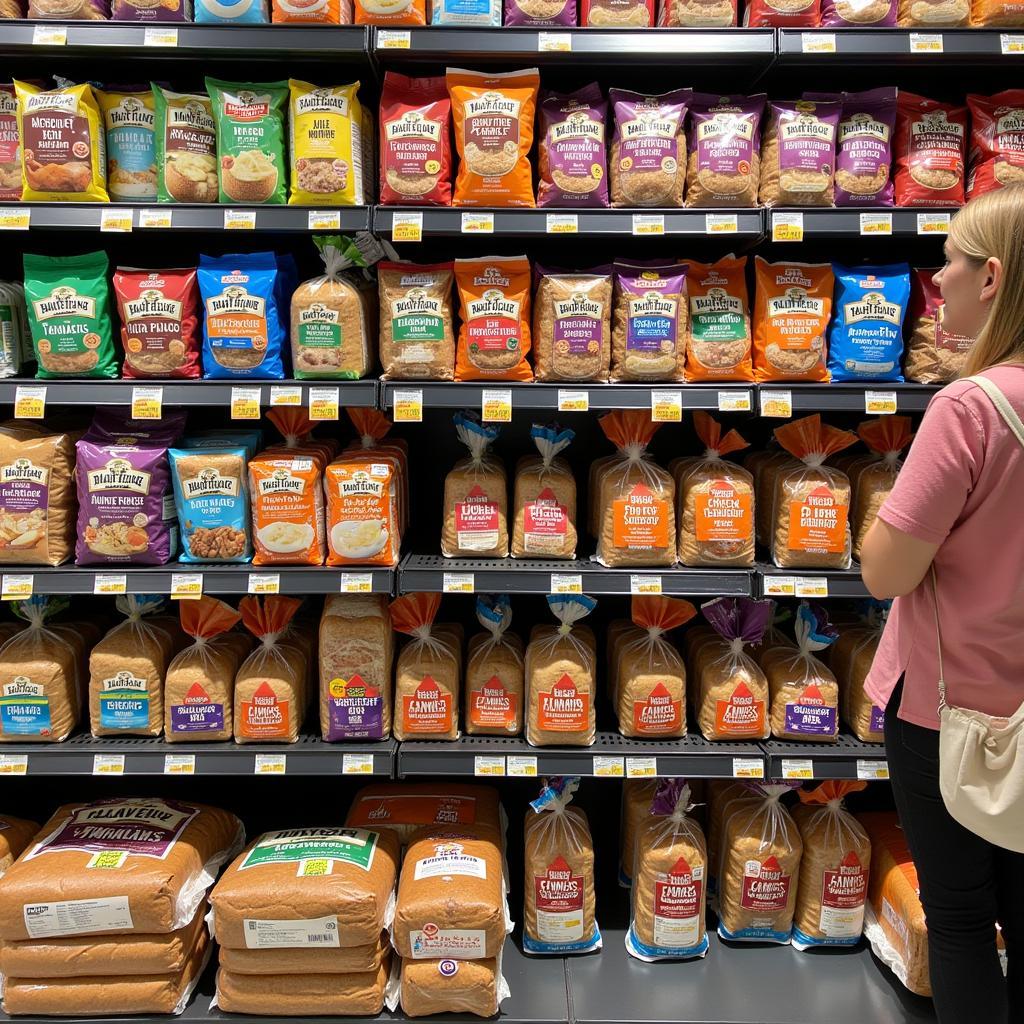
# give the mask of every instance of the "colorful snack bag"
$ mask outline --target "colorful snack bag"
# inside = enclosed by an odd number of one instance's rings
[[[971,0],[899,0],[898,23],[899,27],[965,27],[969,24],[971,16]]]
[[[686,207],[756,207],[760,176],[761,120],[765,103],[765,94],[750,96],[718,96],[694,93],[690,109],[690,136],[687,161],[686,192]]]
[[[427,25],[426,0],[354,0],[354,24],[359,25],[408,26],[422,26]]]
[[[559,26],[577,27],[577,0],[505,0],[504,9],[504,21],[506,26],[553,27]]]
[[[789,28],[816,27],[820,24],[821,0],[748,0],[744,16],[744,26],[752,28],[767,27],[785,27]]]
[[[352,7],[351,0],[272,0],[271,19],[273,23],[310,24],[350,24],[352,20]]]
[[[183,562],[247,562],[251,558],[249,498],[245,448],[224,447],[198,450],[173,448],[168,451],[177,514],[181,532]]]
[[[502,20],[502,0],[431,0],[430,24],[435,25],[471,25],[493,27],[500,27]]]
[[[729,255],[711,265],[688,261],[687,288],[689,303],[689,321],[687,339],[686,379],[692,381],[753,381],[753,368],[751,360],[751,328],[745,268],[748,258]]]
[[[961,375],[969,352],[975,342],[973,338],[947,332],[943,327],[944,305],[940,291],[933,281],[937,269],[917,269],[912,272],[909,314],[911,328],[905,349],[904,373],[907,380],[926,384],[949,383]]]
[[[269,0],[195,0],[195,23],[206,24],[268,24],[270,20]]]
[[[382,262],[377,265],[379,303],[379,353],[384,379],[411,380],[454,380],[456,349],[452,307],[453,264],[418,265],[409,263]]]
[[[1021,27],[1024,23],[1024,14],[1019,3],[1014,0],[971,0],[970,17],[970,27]]]
[[[612,381],[678,381],[683,379],[688,328],[686,286],[688,267],[684,265],[649,266],[616,262],[614,266],[615,296],[612,332]]]
[[[894,86],[857,93],[843,94],[842,113],[838,128],[835,181],[835,202],[837,207],[854,206],[889,206],[893,205],[892,157],[897,105],[897,91]]]
[[[581,0],[580,15],[580,23],[581,27],[620,28],[647,28],[654,27],[656,23],[656,0]]]
[[[898,0],[822,0],[821,27],[896,27]]]
[[[155,105],[155,146],[157,173],[157,197],[159,202],[215,203],[218,199],[216,128],[211,101],[206,95],[175,93],[151,82]]]
[[[539,279],[534,300],[532,342],[535,348],[536,376],[538,380],[582,382],[607,380],[611,353],[611,276],[607,273],[565,273],[545,270],[538,266],[535,271]]]
[[[149,91],[131,92],[110,92],[97,90],[96,94],[103,116],[106,135],[107,185],[112,201],[154,201],[157,196],[157,171],[155,149],[155,107],[153,93]]]
[[[20,201],[22,197],[21,147],[18,123],[18,106],[16,90],[13,84],[0,84],[0,201]]]
[[[803,99],[789,102],[773,101],[769,104],[770,115],[762,147],[759,198],[765,206],[833,206],[836,151],[836,134],[842,106],[838,102]]]
[[[967,185],[967,199],[1007,186],[1024,183],[1024,89],[1008,89],[991,96],[967,95],[967,101],[971,114],[971,139]],[[1024,13],[1021,13],[1019,24],[1024,24]]]
[[[567,95],[548,91],[542,97],[539,109],[540,123],[538,161],[539,178],[537,200],[537,206],[604,207],[609,205],[605,133],[608,107],[599,85],[592,83]]]
[[[901,207],[930,207],[961,206],[964,202],[967,126],[967,108],[928,99],[900,89],[898,97],[895,151],[895,203]]]
[[[736,26],[738,22],[737,0],[661,0],[658,24],[664,27],[729,27]]]

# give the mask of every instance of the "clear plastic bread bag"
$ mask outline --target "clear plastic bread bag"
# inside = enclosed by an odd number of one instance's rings
[[[525,869],[523,951],[528,954],[555,955],[587,953],[601,948],[602,939],[596,916],[594,849],[587,817],[580,808],[569,806],[580,780],[577,776],[546,778],[539,797],[530,803],[535,815],[528,815],[524,823]]]
[[[768,680],[771,705],[770,714],[772,735],[777,738],[816,742],[834,742],[838,736],[839,690],[834,673],[816,654],[827,649],[838,638],[838,631],[830,624],[825,608],[819,604],[800,601],[794,621],[795,648],[780,646],[764,651],[759,663]]]
[[[380,411],[367,408],[348,408],[347,413],[358,434],[358,440],[346,447],[350,449],[367,451],[372,450],[385,452],[396,460],[401,504],[400,511],[401,515],[400,528],[403,533],[408,525],[410,508],[409,489],[409,463],[408,444],[405,439],[388,437],[394,423]]]
[[[868,460],[860,461],[850,475],[853,497],[852,520],[852,557],[859,561],[864,540],[879,511],[891,492],[902,463],[902,453],[910,444],[914,436],[910,416],[883,416],[858,424],[857,433],[874,455]]]
[[[534,424],[531,429],[531,436],[540,456],[521,459],[516,467],[513,503],[514,517],[511,553],[513,558],[535,557],[565,559],[575,559],[577,542],[577,494],[575,478],[567,461],[560,456],[575,437],[573,430],[561,430],[556,423],[546,426]]]
[[[465,683],[465,721],[467,734],[515,736],[521,733],[523,725],[524,679],[524,658],[523,645],[519,636],[508,631],[513,616],[508,595],[484,596],[476,598],[476,616],[485,631],[472,637],[469,642]]]
[[[803,845],[796,823],[781,802],[781,797],[800,784],[751,784],[756,800],[737,802],[724,824],[718,874],[718,935],[725,940],[788,944],[791,939]]]
[[[864,689],[864,683],[871,666],[883,633],[891,602],[879,602],[871,601],[864,624],[843,630],[832,650],[831,665],[839,685],[842,717],[859,740],[870,743],[884,743],[885,711],[875,705]]]
[[[701,605],[701,611],[718,637],[702,642],[692,658],[697,688],[695,703],[699,727],[706,738],[712,740],[767,739],[770,731],[767,712],[769,696],[767,680],[762,670],[744,648],[761,642],[774,605],[774,601],[743,598],[719,598]]]
[[[633,596],[631,603],[631,618],[639,633],[634,638],[631,633],[623,639],[616,660],[615,697],[620,732],[626,737],[677,738],[686,735],[686,673],[684,660],[676,647],[666,638],[666,634],[692,619],[697,613],[693,605],[681,599],[653,596]]]
[[[474,413],[460,412],[453,417],[458,438],[469,449],[469,456],[459,461],[446,476],[444,491],[444,522],[441,540],[441,552],[446,557],[509,557],[509,540],[507,514],[507,477],[504,465],[490,453],[490,447],[499,435],[499,427],[484,425]]]
[[[829,456],[857,442],[856,434],[823,424],[819,415],[815,414],[783,425],[774,431],[777,441],[802,464],[780,470],[776,477],[772,513],[772,556],[774,564],[782,568],[847,569],[851,565],[850,482],[845,473],[824,465]]]
[[[623,784],[622,788],[618,882],[621,887],[628,889],[632,883],[636,837],[640,828],[652,812],[651,808],[653,799],[658,786],[658,780],[636,779],[626,779]]]
[[[720,424],[704,411],[694,411],[694,428],[705,448],[703,457],[689,465],[682,471],[679,489],[679,559],[686,566],[752,566],[754,562],[754,482],[752,474],[740,466],[725,460],[723,456],[748,447],[748,443],[733,429],[723,435]]]
[[[699,824],[690,814],[693,809],[690,787],[681,779],[669,778],[660,781],[652,803],[650,816],[638,829],[634,857],[634,875],[631,893],[631,923],[625,938],[626,951],[637,959],[649,962],[667,959],[691,959],[706,956],[709,946],[705,923],[707,852],[704,834]]]
[[[792,943],[799,951],[822,946],[853,946],[859,942],[863,930],[871,857],[871,842],[864,828],[843,806],[844,796],[865,789],[868,783],[861,781],[827,781],[811,791],[800,790],[798,794],[802,803],[794,812],[803,842],[803,848]]]

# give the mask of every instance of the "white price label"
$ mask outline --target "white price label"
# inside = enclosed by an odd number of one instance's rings
[[[550,581],[550,593],[555,594],[583,594],[582,574],[552,574]]]
[[[35,419],[42,418],[45,414],[45,409],[47,390],[46,386],[26,385],[16,385],[14,415],[16,419]]]
[[[859,217],[860,235],[892,235],[892,216],[891,212],[874,213],[862,212]]]
[[[665,235],[665,223],[663,214],[636,214],[632,215],[632,235],[637,236]]]
[[[93,760],[92,775],[123,775],[125,767],[125,754],[95,754]]]
[[[950,213],[929,212],[917,214],[917,235],[948,234],[950,227]]]
[[[396,243],[406,242],[413,243],[422,241],[423,225],[423,212],[393,212],[392,217],[392,226],[391,233],[392,241]]]
[[[378,47],[384,49],[411,49],[411,33],[407,31],[381,29],[377,33],[377,39]]]
[[[1002,33],[1000,37],[1001,52],[1005,55],[1016,54],[1024,54],[1024,35]]]
[[[732,759],[733,778],[747,778],[760,779],[764,778],[764,761],[760,758],[744,758],[736,757]]]
[[[160,420],[162,416],[163,386],[136,386],[132,388],[131,405],[131,415],[133,419],[148,420]]]
[[[802,212],[774,212],[772,216],[772,242],[802,242],[804,237],[804,224]]]
[[[247,580],[247,593],[257,595],[280,594],[280,574],[276,573],[259,574],[250,573]]]
[[[482,412],[481,417],[483,422],[492,422],[507,423],[512,421],[512,389],[505,389],[497,390],[489,389],[482,391]]]
[[[710,213],[705,215],[705,229],[707,234],[738,233],[738,218],[736,214],[712,214]]]
[[[621,778],[625,777],[624,757],[596,755],[593,758],[592,774],[597,777],[608,777]]]
[[[657,757],[626,757],[626,777],[631,779],[640,778],[653,778],[657,777]]]
[[[783,759],[781,767],[782,773],[782,778],[786,780],[795,779],[814,779],[813,765],[813,761],[809,759]]]
[[[172,227],[172,210],[168,208],[150,208],[139,210],[139,217],[138,228],[143,229],[167,229]]]
[[[10,775],[22,776],[27,775],[28,765],[28,755],[24,755],[0,754],[0,776]]]
[[[252,210],[236,209],[225,209],[223,213],[223,228],[226,230],[255,230],[256,226],[256,211]]]
[[[308,393],[308,414],[311,422],[335,421],[339,419],[340,391],[338,387],[310,386]]]
[[[738,391],[719,391],[717,396],[718,410],[722,412],[748,412],[752,410],[751,391],[742,390]]]
[[[569,390],[559,389],[558,394],[558,412],[589,412],[589,390]]]
[[[340,593],[372,593],[373,589],[373,578],[372,573],[354,573],[346,572],[341,574],[340,585]]]
[[[159,25],[145,26],[144,37],[144,46],[161,47],[178,47],[178,28]]]
[[[828,598],[829,592],[828,577],[795,577],[794,582],[794,596],[805,598]]]
[[[270,407],[277,407],[282,406],[287,407],[301,407],[302,401],[302,388],[299,386],[283,385],[272,385],[270,391]]]
[[[261,775],[281,775],[286,774],[287,754],[256,753],[254,761],[254,774]]]
[[[474,757],[474,776],[481,776],[504,777],[506,770],[505,756],[478,755]]]
[[[662,592],[662,577],[658,575],[630,574],[630,595],[660,595]]]
[[[864,760],[858,759],[856,763],[857,779],[868,781],[875,780],[886,780],[890,778],[887,762],[883,760]]]
[[[20,209],[16,207],[0,207],[0,230],[29,230],[31,222],[31,208]]]
[[[909,48],[911,53],[944,53],[944,39],[942,33],[920,33],[910,32],[909,37]]]
[[[127,593],[127,574],[97,574],[94,578],[93,595],[118,595]]]
[[[473,573],[449,573],[447,572],[443,574],[442,589],[444,593],[452,593],[471,594],[475,592],[475,579]]]
[[[759,405],[761,417],[782,418],[790,418],[793,412],[791,391],[785,390],[760,390],[759,395]]]
[[[246,387],[232,386],[230,394],[230,419],[235,420],[259,420],[261,415],[261,389],[257,387]]]
[[[194,775],[196,768],[196,755],[192,754],[165,754],[163,773],[166,775]]]
[[[133,210],[113,207],[101,210],[100,221],[100,232],[108,232],[130,233],[133,229]]]
[[[795,578],[787,576],[766,575],[763,577],[764,595],[770,597],[790,597],[795,596]]]
[[[329,211],[320,211],[312,210],[308,212],[308,229],[311,231],[340,231],[341,227],[341,214],[339,210]]]
[[[538,774],[538,765],[536,756],[523,755],[508,755],[506,759],[506,773],[508,777],[536,777]]]
[[[897,413],[897,393],[893,391],[870,391],[865,391],[865,412],[874,415],[888,415]]]
[[[574,234],[578,233],[578,214],[560,214],[548,213],[546,216],[546,234]]]
[[[485,233],[490,234],[494,232],[494,214],[489,212],[463,212],[461,216],[461,233]]]
[[[172,573],[170,596],[172,600],[193,599],[201,599],[203,592],[203,575],[199,573]]]
[[[372,754],[348,753],[343,754],[342,771],[342,775],[372,775],[374,770],[374,759]]]
[[[0,600],[11,600],[29,598],[33,595],[34,577],[30,574],[3,574],[0,584]]]
[[[682,392],[675,390],[651,390],[651,421],[661,423],[668,422],[682,422]]]
[[[423,416],[423,393],[421,389],[412,389],[408,390],[396,390],[393,394],[393,419],[394,423],[405,422],[422,422]]]
[[[802,36],[802,52],[806,54],[825,53],[836,53],[836,38],[835,33],[805,32]]]
[[[559,33],[542,31],[538,33],[538,52],[571,52],[572,48],[572,35],[569,33]]]
[[[64,46],[67,42],[67,27],[60,25],[34,25],[32,43],[41,46]]]

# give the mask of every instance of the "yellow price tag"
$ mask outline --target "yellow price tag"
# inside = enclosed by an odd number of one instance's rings
[[[224,209],[223,218],[223,226],[225,230],[255,230],[256,226],[256,211],[252,210]]]
[[[203,593],[203,575],[198,573],[173,573],[171,579],[170,597],[174,600],[196,600],[201,598]]]
[[[510,388],[500,390],[483,390],[482,395],[482,422],[495,422],[506,423],[512,421],[512,392]]]
[[[310,231],[339,231],[341,228],[341,216],[340,211],[309,211],[307,224]]]
[[[15,207],[2,207],[0,211],[0,230],[29,230],[31,221],[31,208],[20,209]]]
[[[706,214],[705,219],[705,229],[707,234],[734,233],[738,232],[738,218],[736,214]]]
[[[653,423],[682,422],[682,391],[671,391],[651,390],[651,417]]]
[[[493,213],[463,213],[461,216],[461,233],[493,233],[494,229],[494,217]]]
[[[582,574],[552,574],[550,581],[550,594],[583,594]]]
[[[261,775],[282,775],[286,774],[286,754],[262,754],[256,753],[254,763],[254,774]]]
[[[413,212],[407,213],[393,212],[392,217],[392,224],[391,237],[393,242],[398,243],[406,242],[411,243],[417,243],[422,240],[423,226],[423,212]]]
[[[794,596],[806,598],[827,598],[829,594],[828,577],[795,577],[794,582]]]
[[[379,48],[386,49],[411,49],[411,33],[408,31],[384,30],[379,30],[377,34],[377,40]]]
[[[814,778],[813,765],[813,761],[805,759],[783,759],[781,767],[782,771],[782,778],[787,780],[792,779],[809,780]]]
[[[504,756],[496,756],[478,755],[474,757],[474,776],[504,777],[506,765]]]
[[[423,416],[423,392],[419,389],[412,390],[395,390],[393,397],[393,422],[422,422]]]
[[[560,390],[558,392],[558,411],[563,412],[585,412],[589,411],[589,391],[583,390]]]
[[[193,754],[166,754],[164,760],[164,775],[194,775],[196,766],[196,756]]]
[[[772,391],[766,390],[759,392],[760,406],[760,416],[771,418],[790,418],[792,414],[792,393],[788,391]]]
[[[162,416],[162,410],[163,388],[160,386],[148,387],[132,387],[131,414],[133,419],[148,420],[159,420]]]
[[[92,775],[120,775],[124,774],[125,761],[125,755],[121,754],[96,754],[94,757]]]
[[[640,778],[653,778],[657,777],[657,761],[656,757],[626,757],[626,777],[631,779]]]
[[[139,221],[138,225],[140,229],[167,229],[172,227],[172,211],[168,208],[158,208],[154,209],[141,209],[139,212]]]
[[[506,759],[506,773],[508,777],[536,777],[538,774],[538,765],[536,756],[523,755],[508,755]]]
[[[571,52],[572,48],[572,37],[570,33],[539,32],[538,37],[538,52]]]
[[[261,413],[261,389],[257,387],[238,387],[232,386],[230,396],[230,419],[235,420],[259,420]]]
[[[802,242],[804,237],[803,213],[772,213],[772,242]]]
[[[357,754],[348,753],[343,754],[342,775],[372,775],[374,768],[373,754]]]
[[[664,214],[633,214],[632,221],[632,235],[637,236],[665,235],[665,230]]]
[[[873,415],[887,415],[896,414],[898,402],[897,393],[893,391],[865,391],[865,413]]]
[[[95,574],[93,591],[94,595],[118,595],[127,593],[127,574]]]
[[[373,577],[371,573],[342,573],[340,583],[340,593],[372,593],[373,587]]]
[[[1001,51],[1003,55],[1018,54],[1024,53],[1024,35],[1006,34],[1000,34]]]
[[[651,575],[631,574],[630,579],[630,591],[631,595],[661,595],[663,587],[662,578],[660,575]]]
[[[100,232],[116,232],[127,233],[133,230],[133,214],[131,209],[110,208],[101,210],[100,227]]]
[[[473,573],[444,573],[442,583],[442,593],[452,593],[471,594],[475,592],[475,578]]]
[[[892,213],[860,213],[860,235],[892,235]]]
[[[302,387],[286,385],[272,385],[270,393],[270,407],[276,407],[280,406],[299,407],[302,405]]]
[[[33,31],[32,45],[49,46],[64,46],[67,42],[67,27],[58,25],[35,25]]]
[[[944,40],[942,34],[928,33],[917,33],[911,32],[909,35],[909,47],[911,53],[944,53]]]
[[[28,765],[28,756],[23,754],[22,755],[0,754],[0,776],[23,776],[27,775]]]
[[[259,595],[276,594],[280,593],[280,574],[275,573],[271,574],[259,574],[253,573],[248,575],[247,584],[247,592],[250,594]]]
[[[16,419],[40,419],[44,417],[47,391],[46,386],[28,385],[19,385],[16,387],[15,398],[14,415]]]
[[[794,577],[770,575],[764,575],[763,580],[764,590],[765,596],[772,597],[790,597],[795,596],[795,582]]]
[[[950,227],[950,213],[931,212],[929,213],[918,213],[917,218],[917,235],[941,234],[948,234]]]
[[[32,596],[34,587],[34,577],[30,574],[3,574],[0,584],[0,600],[12,600],[28,598]]]
[[[733,778],[752,778],[759,779],[764,778],[764,764],[762,759],[758,758],[733,758]]]
[[[593,758],[593,769],[592,774],[597,777],[609,777],[620,778],[625,777],[624,759],[620,757],[596,755]]]
[[[178,47],[178,31],[177,27],[155,26],[146,26],[144,34],[144,46],[161,47]]]
[[[339,419],[339,387],[310,387],[308,398],[308,413],[310,421],[334,421]]]
[[[806,32],[801,36],[802,52],[806,54],[819,53],[836,53],[836,37],[834,33],[814,33]]]
[[[552,214],[550,213],[546,215],[546,234],[574,234],[578,233],[578,214]]]

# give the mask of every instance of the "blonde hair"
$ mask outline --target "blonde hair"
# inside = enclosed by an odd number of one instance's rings
[[[953,246],[971,260],[980,264],[992,257],[998,258],[1002,267],[1002,280],[984,325],[968,355],[961,376],[969,376],[995,365],[1008,362],[1024,362],[1024,206],[1024,186],[1012,186],[987,193],[973,200],[955,215],[950,226],[949,239]]]

